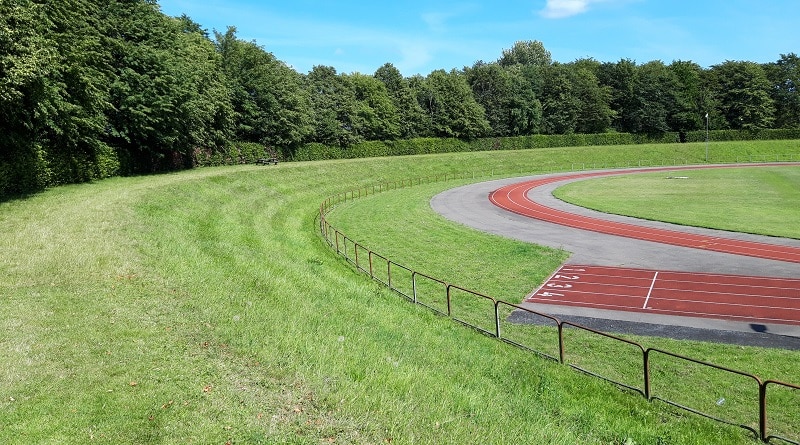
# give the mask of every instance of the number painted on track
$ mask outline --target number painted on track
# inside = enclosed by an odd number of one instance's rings
[[[580,276],[576,275],[562,275],[558,274],[553,276],[554,279],[577,280],[580,279]]]

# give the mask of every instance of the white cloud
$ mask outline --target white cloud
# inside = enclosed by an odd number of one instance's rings
[[[543,17],[553,19],[564,18],[583,13],[588,10],[588,6],[592,3],[596,3],[603,0],[547,0],[545,8],[540,13]]]
[[[446,21],[451,18],[455,14],[449,13],[426,13],[422,15],[422,19],[427,25],[431,30],[437,31],[441,31],[445,30]]]

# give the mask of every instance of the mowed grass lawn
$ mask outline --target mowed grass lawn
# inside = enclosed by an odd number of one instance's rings
[[[29,198],[0,203],[0,441],[6,443],[304,443],[553,443],[557,444],[756,443],[746,432],[622,392],[616,387],[476,333],[408,303],[354,271],[330,250],[318,233],[318,205],[330,194],[381,182],[463,171],[523,174],[584,162],[616,163],[678,159],[702,162],[703,144],[498,152],[212,168],[155,176],[113,179],[91,184],[56,188]],[[490,276],[496,240],[441,220],[430,221],[443,236],[430,241],[424,262],[458,264],[459,244],[465,239],[482,239],[476,246],[488,256],[482,267]],[[791,379],[793,352],[721,347],[736,368],[759,362],[765,378]],[[502,245],[506,256],[523,255],[538,266],[508,291],[510,296],[540,277],[563,253],[514,243]],[[714,144],[714,148],[733,156],[800,154],[796,140],[773,143]],[[690,353],[718,351],[713,346],[689,345]],[[422,230],[413,224],[399,239],[410,239]]]
[[[558,188],[554,192],[555,196],[565,201],[604,212],[693,226],[800,239],[800,166],[764,167],[687,170],[608,177],[574,182]]]
[[[519,302],[549,276],[568,256],[567,252],[519,242],[469,229],[444,220],[430,208],[430,199],[439,192],[473,180],[465,180],[446,183],[424,184],[364,197],[341,204],[327,216],[328,222],[361,245],[409,268],[508,302]],[[800,206],[796,205],[797,190],[791,186],[769,191],[775,181],[769,178],[776,176],[796,177],[800,166],[780,166],[776,167],[751,167],[634,174],[578,181],[558,188],[556,192],[576,186],[585,187],[592,199],[576,200],[585,205],[592,205],[609,197],[622,196],[605,209],[619,212],[619,202],[624,202],[636,189],[617,186],[618,182],[646,183],[648,187],[663,189],[660,183],[685,180],[664,178],[677,175],[693,177],[696,172],[716,179],[717,194],[725,194],[727,181],[737,182],[742,172],[751,179],[748,183],[751,189],[764,189],[764,194],[771,194],[774,209],[786,217],[769,225],[762,223],[764,234],[776,236],[790,224],[795,232],[798,227],[790,222],[800,220]],[[660,348],[735,369],[749,371],[762,377],[791,382],[800,382],[800,369],[794,365],[798,352],[671,340],[663,338],[627,336],[645,346]],[[734,211],[744,214],[758,214],[761,208],[761,200],[745,200],[739,193],[739,199],[713,198],[730,203],[728,207],[715,208],[716,213]],[[673,193],[661,203],[652,205],[666,214],[686,203],[694,202],[697,197]],[[679,223],[690,224],[691,220],[665,217]],[[699,202],[696,207],[698,213],[707,214]],[[366,263],[366,255],[361,251],[362,268]],[[652,219],[658,219],[659,212],[649,212]],[[763,185],[758,183],[760,177],[768,178]],[[780,205],[779,195],[783,197],[786,207]],[[731,183],[732,194],[737,188]],[[750,225],[738,225],[741,230]],[[636,216],[643,216],[639,208]],[[751,195],[759,194],[750,190]]]

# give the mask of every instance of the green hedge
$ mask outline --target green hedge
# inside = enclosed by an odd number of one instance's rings
[[[739,130],[716,130],[708,132],[710,141],[736,141],[759,140],[785,140],[800,139],[800,129],[774,129],[770,130],[745,131]],[[690,138],[689,142],[701,142],[705,141],[705,131],[695,131],[688,134]]]
[[[69,150],[62,147],[47,150],[40,144],[26,145],[10,139],[2,139],[0,150],[5,152],[0,157],[0,200],[41,191],[47,188],[61,185],[85,182],[112,177],[120,174],[120,161],[116,151],[107,145],[101,144],[88,151]]]
[[[263,144],[248,142],[239,142],[225,147],[221,150],[197,149],[191,155],[190,166],[210,166],[255,163],[257,159],[271,156],[267,152],[266,148]]]
[[[475,151],[512,150],[584,146],[625,145],[680,142],[679,133],[667,133],[652,136],[610,132],[599,134],[538,135],[498,138],[486,138],[467,141],[456,139],[428,138],[388,141],[369,141],[346,147],[333,147],[315,143],[306,144],[296,149],[284,148],[276,150],[279,158],[284,161],[306,161]],[[131,160],[106,146],[97,147],[93,154],[68,152],[49,152],[39,147],[21,148],[19,142],[0,135],[0,144],[6,152],[0,159],[0,201],[21,194],[35,192],[56,185],[100,179],[124,173],[125,169],[122,165]],[[188,157],[175,152],[169,168],[181,168],[246,163],[254,163],[257,159],[273,155],[261,144],[242,142],[227,146],[220,150],[197,150]],[[731,141],[800,139],[800,128],[755,131],[715,130],[708,132],[710,141]],[[702,142],[706,140],[706,131],[689,131],[683,136],[686,142]]]
[[[316,143],[307,144],[292,152],[288,151],[284,152],[285,160],[302,161],[424,154],[452,152],[529,149],[586,146],[626,145],[681,142],[679,133],[670,132],[658,135],[643,135],[624,133],[578,134],[554,135],[536,135],[500,138],[488,138],[466,141],[455,139],[421,138],[408,140],[386,141],[369,141],[346,147],[331,147]],[[776,130],[745,131],[733,130],[713,130],[708,133],[710,141],[782,140],[787,139],[800,139],[800,129],[780,129]],[[702,142],[706,140],[706,132],[702,130],[685,133],[685,142]]]
[[[15,150],[13,143],[1,148],[7,152],[0,158],[0,199],[37,191],[44,189],[50,182],[49,177],[50,173],[45,160],[43,150],[38,145],[26,150]]]

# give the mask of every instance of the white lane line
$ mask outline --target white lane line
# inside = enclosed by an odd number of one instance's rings
[[[541,291],[553,280],[555,275],[559,274],[563,269],[566,265],[562,265],[559,269],[554,272],[540,287],[526,297],[526,300],[538,296]],[[547,295],[545,296],[549,296],[551,295]],[[564,295],[559,295],[562,296]]]
[[[642,309],[646,309],[652,292],[658,275],[658,274],[657,270],[655,273],[652,281],[645,301]]]

